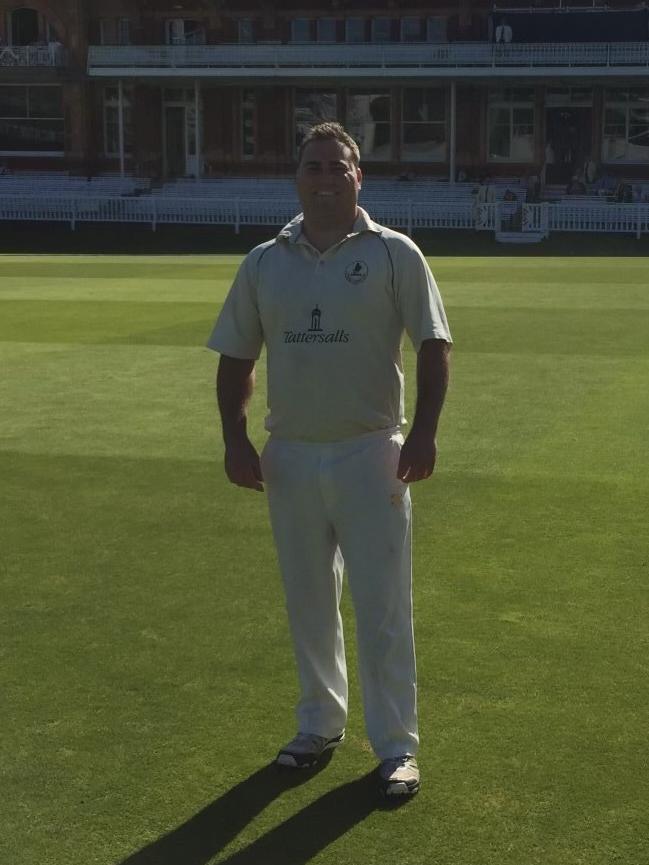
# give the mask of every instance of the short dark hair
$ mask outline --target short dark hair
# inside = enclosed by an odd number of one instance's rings
[[[349,134],[340,123],[334,122],[324,122],[311,127],[300,144],[298,152],[298,165],[300,164],[306,146],[313,141],[328,140],[335,140],[342,144],[350,150],[352,162],[358,169],[360,162],[360,152],[357,143]]]

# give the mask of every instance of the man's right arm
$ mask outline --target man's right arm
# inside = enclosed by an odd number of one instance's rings
[[[233,484],[263,492],[264,489],[259,455],[247,435],[247,424],[246,409],[253,392],[255,360],[242,359],[221,355],[218,368],[216,389],[225,446],[225,470],[228,478]]]

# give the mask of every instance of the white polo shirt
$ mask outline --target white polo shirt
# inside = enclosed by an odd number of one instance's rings
[[[431,338],[451,342],[449,327],[436,282],[420,250],[408,237],[373,222],[361,207],[351,233],[322,254],[309,243],[302,231],[303,216],[299,214],[272,240],[255,247],[243,260],[208,342],[208,347],[222,354],[241,359],[258,359],[264,342],[267,350],[268,412],[264,426],[273,436],[283,439],[316,442],[337,441],[404,424],[404,383],[401,350],[404,329],[417,352],[423,340]]]

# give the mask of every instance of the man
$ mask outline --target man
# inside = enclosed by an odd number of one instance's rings
[[[436,430],[448,379],[449,328],[436,284],[419,249],[409,238],[374,223],[357,202],[362,179],[357,145],[339,124],[325,123],[312,128],[302,143],[298,157],[297,188],[303,211],[272,240],[253,249],[241,266],[207,345],[222,354],[216,380],[225,446],[225,471],[231,483],[267,493],[302,693],[297,708],[298,735],[278,752],[277,764],[297,768],[309,767],[342,742],[347,714],[347,681],[342,624],[339,607],[345,563],[356,616],[360,674],[368,738],[379,760],[379,785],[386,795],[408,795],[418,791],[416,689],[411,580],[411,504],[408,484],[429,477],[436,459]],[[265,342],[267,351],[269,412],[265,425],[270,434],[260,459],[246,432],[246,407],[253,389],[255,363]],[[405,328],[417,351],[417,403],[412,429],[403,443],[403,380],[400,343]]]
[[[495,35],[495,41],[499,44],[509,44],[512,40],[512,27],[507,23],[505,18],[501,18],[499,24],[496,28]]]

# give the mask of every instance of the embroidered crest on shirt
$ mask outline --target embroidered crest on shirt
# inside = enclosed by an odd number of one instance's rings
[[[348,265],[345,271],[345,277],[347,281],[353,284],[358,284],[362,282],[367,278],[368,272],[368,268],[367,263],[361,260],[357,260]]]

